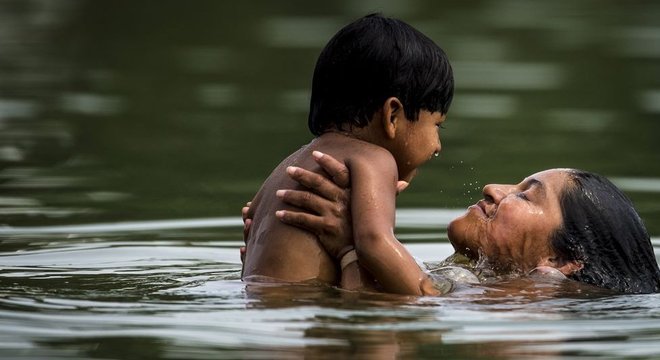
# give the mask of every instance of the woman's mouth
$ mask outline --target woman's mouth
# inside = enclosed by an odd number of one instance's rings
[[[472,210],[476,211],[480,216],[487,217],[487,212],[486,214],[485,208],[482,203],[482,201],[480,201],[475,204],[470,206],[469,209]]]
[[[491,208],[489,211],[488,204],[485,200],[481,199],[483,200],[478,201],[474,206],[476,206],[483,214],[485,216],[489,218],[494,214],[494,209]]]

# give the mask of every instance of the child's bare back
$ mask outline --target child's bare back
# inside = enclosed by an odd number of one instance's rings
[[[394,160],[391,155],[378,146],[337,133],[326,133],[307,144],[281,162],[273,171],[264,183],[252,201],[248,217],[252,219],[252,223],[246,244],[247,248],[242,278],[247,281],[254,280],[264,281],[269,279],[279,281],[302,282],[308,281],[335,284],[339,283],[340,271],[336,262],[319,243],[315,235],[310,232],[283,223],[274,215],[277,210],[293,208],[277,198],[275,194],[278,189],[297,189],[301,186],[286,175],[287,166],[295,166],[313,170],[317,172],[322,171],[313,160],[312,151],[319,151],[331,155],[340,161],[350,163],[353,157],[389,157],[388,161],[394,164]]]

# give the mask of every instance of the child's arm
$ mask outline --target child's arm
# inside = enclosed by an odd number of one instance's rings
[[[395,199],[397,192],[397,185],[398,175],[396,163],[389,152],[383,150],[363,152],[347,161],[351,176],[352,193],[351,200],[351,208],[355,246],[360,265],[369,271],[379,283],[383,290],[394,293],[417,295],[433,295],[438,293],[429,277],[419,267],[413,258],[399,241],[394,237],[395,215]]]

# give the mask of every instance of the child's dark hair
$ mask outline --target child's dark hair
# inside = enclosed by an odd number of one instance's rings
[[[431,39],[404,22],[376,14],[372,14],[357,20],[341,29],[328,43],[319,56],[314,73],[308,126],[313,134],[318,136],[330,129],[342,129],[344,124],[360,127],[366,126],[373,115],[389,97],[396,97],[402,102],[407,119],[417,120],[420,110],[447,114],[453,95],[454,86],[452,70],[446,55]]]

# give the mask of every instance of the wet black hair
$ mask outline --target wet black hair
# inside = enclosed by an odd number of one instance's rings
[[[317,61],[313,77],[308,125],[311,132],[318,136],[330,129],[342,129],[344,124],[359,127],[365,127],[388,97],[397,97],[403,105],[406,117],[411,120],[416,120],[421,110],[446,114],[451,103],[454,88],[453,73],[447,57],[443,50],[426,36],[401,20],[388,18],[378,14],[372,14],[361,18],[342,28],[329,42],[322,51]]]
[[[560,205],[562,210],[563,224],[551,237],[551,244],[560,263],[574,261],[581,263],[583,267],[567,277],[574,280],[623,293],[651,293],[660,291],[660,273],[649,235],[642,220],[625,194],[606,178],[600,175],[580,170],[572,169],[568,171],[571,184],[560,195]]]

